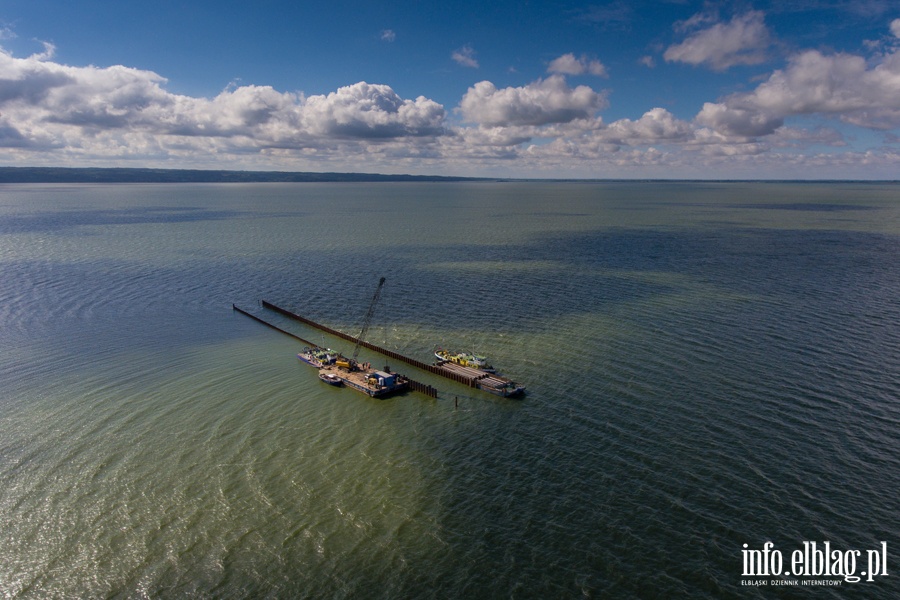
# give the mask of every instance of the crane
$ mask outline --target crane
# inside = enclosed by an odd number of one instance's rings
[[[385,282],[385,278],[381,276],[367,311],[364,317],[361,331],[356,340],[356,344],[351,359],[341,357],[336,361],[336,365],[349,371],[355,370],[361,344],[367,333],[383,286]]]
[[[374,314],[375,308],[380,296],[381,290],[385,282],[385,278],[381,276],[371,301],[367,312],[364,318],[362,328],[356,342],[352,358],[355,363],[359,353],[361,343],[364,339],[370,326],[371,320]]]

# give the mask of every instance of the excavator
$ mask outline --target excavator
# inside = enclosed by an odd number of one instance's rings
[[[358,367],[357,359],[362,341],[364,340],[369,328],[383,286],[385,282],[385,278],[381,277],[372,298],[367,312],[364,317],[361,331],[357,338],[353,353],[351,358],[340,356],[336,359],[335,366],[348,372],[355,371]]]

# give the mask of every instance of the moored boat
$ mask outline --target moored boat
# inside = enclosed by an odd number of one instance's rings
[[[406,391],[409,387],[409,379],[399,374],[376,370],[369,367],[355,369],[348,371],[333,366],[323,368],[319,374],[319,378],[327,383],[338,382],[332,385],[338,385],[342,384],[373,397],[382,397],[399,392]]]
[[[525,394],[526,388],[510,379],[499,374],[491,367],[486,364],[486,359],[475,355],[455,354],[438,348],[434,353],[438,360],[435,364],[444,375],[457,381],[503,397],[519,397]],[[479,367],[473,365],[484,365]],[[470,360],[474,357],[475,361]]]
[[[462,366],[476,369],[490,373],[494,372],[494,368],[487,363],[486,357],[462,352],[454,352],[438,348],[434,353],[435,357],[441,361],[454,363]]]
[[[316,346],[311,348],[304,348],[303,352],[297,355],[300,360],[315,367],[320,368],[331,365],[335,362],[339,355],[338,353],[328,348],[324,348]]]
[[[319,374],[319,379],[324,382],[330,385],[336,386],[340,386],[343,384],[343,380],[335,374],[323,372]]]

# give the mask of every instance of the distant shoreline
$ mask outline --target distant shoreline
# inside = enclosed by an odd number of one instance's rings
[[[584,183],[611,182],[709,183],[722,182],[785,183],[898,183],[898,180],[845,180],[793,179],[789,180],[773,179],[694,179],[618,178],[596,179],[538,178],[496,178],[395,174],[320,172],[251,171],[185,169],[125,168],[6,167],[0,167],[0,184],[5,183],[283,183],[306,182],[558,182]]]
[[[392,182],[415,181],[427,182],[440,181],[493,181],[496,179],[457,177],[372,174],[363,173],[252,171],[134,168],[68,168],[46,167],[0,167],[0,183],[211,183],[311,182]]]

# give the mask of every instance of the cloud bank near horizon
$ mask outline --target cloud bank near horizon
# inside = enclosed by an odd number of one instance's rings
[[[164,75],[125,66],[72,66],[56,62],[53,46],[21,59],[0,48],[0,159],[7,164],[73,166],[122,165],[309,170],[317,169],[474,175],[547,176],[658,176],[667,172],[696,177],[708,170],[776,174],[806,169],[812,176],[840,173],[896,173],[900,158],[892,131],[900,127],[900,18],[885,24],[885,35],[868,56],[798,49],[751,90],[708,100],[690,119],[680,119],[661,106],[638,107],[639,114],[605,123],[601,113],[611,105],[610,91],[569,83],[568,76],[591,75],[611,79],[603,62],[568,52],[549,63],[548,77],[518,86],[499,87],[487,79],[470,86],[453,108],[425,97],[403,98],[387,84],[356,82],[321,96],[279,91],[269,86],[230,86],[211,99],[168,92]],[[677,27],[686,39],[665,49],[664,60],[718,71],[761,62],[774,43],[761,12],[752,11],[723,22],[703,13]],[[885,143],[866,152],[848,151],[841,124],[883,135]],[[462,67],[477,68],[474,51],[466,46],[453,57]]]

